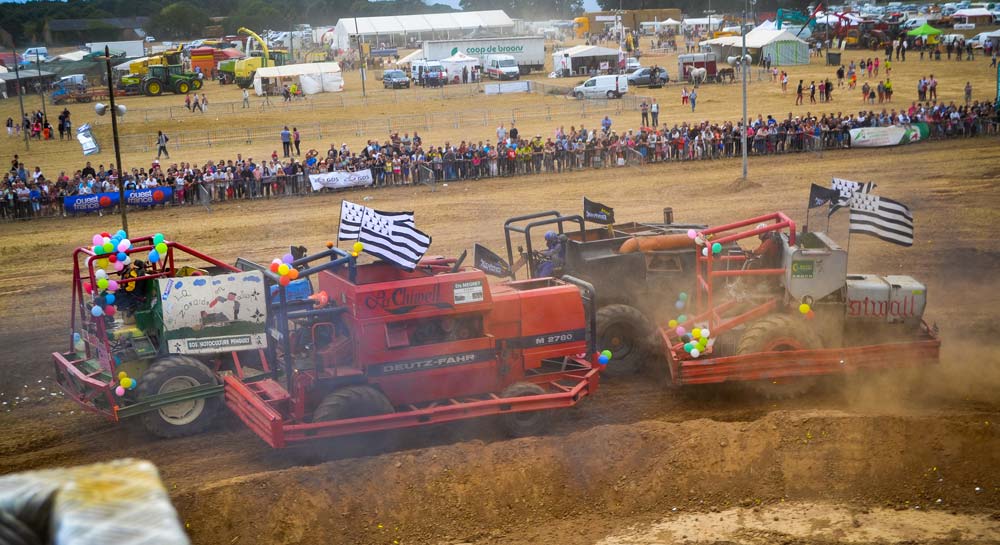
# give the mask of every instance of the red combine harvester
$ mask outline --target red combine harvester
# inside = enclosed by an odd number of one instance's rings
[[[358,265],[354,256],[329,244],[326,250],[291,261],[298,278],[284,286],[270,269],[241,258],[234,267],[175,242],[165,241],[168,251],[152,264],[137,260],[155,248],[151,236],[132,241],[129,266],[118,274],[112,312],[95,317],[92,307],[108,301],[83,284],[98,285],[100,257],[90,247],[75,250],[72,311],[73,347],[67,352],[53,353],[57,382],[80,405],[113,421],[139,415],[150,432],[166,438],[203,432],[223,403],[267,443],[278,448],[314,439],[418,426],[484,416],[499,416],[512,435],[541,433],[553,409],[572,407],[598,387],[599,367],[588,359],[595,351],[594,289],[588,284],[571,278],[514,281],[491,286],[482,271],[462,267],[462,258],[425,260],[411,273],[381,262]]]
[[[847,274],[847,252],[822,232],[796,234],[795,222],[780,212],[699,231],[702,245],[709,249],[698,254],[693,315],[682,324],[660,329],[671,383],[678,385],[747,381],[750,386],[766,394],[795,395],[811,387],[818,376],[869,370],[917,366],[938,362],[940,344],[936,330],[922,320],[927,287],[910,277]],[[710,246],[732,247],[736,241],[761,238],[761,249],[753,251],[734,250],[714,256]],[[709,329],[707,346],[693,332]]]

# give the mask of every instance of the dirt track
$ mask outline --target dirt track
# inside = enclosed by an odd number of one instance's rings
[[[779,402],[766,401],[732,387],[668,393],[651,384],[605,382],[596,396],[563,416],[549,436],[509,441],[483,423],[435,427],[405,434],[397,451],[364,459],[339,459],[335,447],[275,452],[229,417],[209,435],[168,442],[150,440],[137,426],[109,426],[51,394],[48,354],[66,342],[69,249],[115,224],[111,217],[5,225],[0,258],[0,345],[5,346],[0,400],[10,412],[0,412],[0,473],[128,456],[148,458],[158,465],[195,543],[596,543],[611,545],[684,542],[797,543],[908,541],[922,543],[1000,541],[996,520],[1000,498],[1000,347],[996,346],[1000,245],[995,239],[999,153],[996,139],[928,144],[885,151],[859,151],[754,161],[750,187],[735,186],[739,162],[658,166],[640,169],[561,176],[453,184],[434,193],[413,189],[350,193],[383,209],[414,208],[418,224],[435,237],[434,251],[453,255],[477,240],[500,251],[504,217],[538,209],[578,210],[582,194],[613,205],[622,220],[659,218],[662,206],[674,206],[678,221],[722,222],[773,209],[776,203],[801,222],[810,180],[823,183],[832,175],[879,182],[879,192],[912,206],[917,224],[917,242],[907,250],[856,235],[851,242],[851,271],[910,274],[928,283],[928,320],[940,324],[944,343],[941,367],[832,385],[806,398]],[[292,243],[316,247],[335,232],[339,195],[220,206],[211,215],[198,208],[137,213],[129,217],[134,232],[160,232],[229,261],[240,255],[267,261]],[[710,516],[721,518],[714,533],[699,530]],[[846,217],[834,218],[833,235],[841,238]],[[930,531],[941,525],[954,525],[958,534]],[[725,533],[734,519],[750,529]],[[896,535],[883,526],[898,522]]]

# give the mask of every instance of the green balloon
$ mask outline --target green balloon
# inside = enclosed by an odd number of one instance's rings
[[[158,233],[153,236],[153,241],[154,245],[156,245],[164,242],[164,236],[160,233]]]
[[[96,255],[103,255],[105,252],[103,245],[97,245],[99,246],[94,246],[93,250]]]
[[[158,242],[155,246],[156,251],[161,255],[166,255],[168,249],[167,245],[163,242]]]
[[[687,322],[687,316],[682,314],[683,315],[678,316],[677,321],[682,324]]]
[[[104,253],[109,253],[113,251],[114,250],[114,246],[111,242],[103,243],[103,247]]]
[[[686,342],[683,347],[685,351],[689,353],[694,347],[694,343],[690,342]]]
[[[685,292],[680,292],[678,299],[681,301],[687,301],[688,297],[688,294]]]
[[[610,350],[606,349],[601,352],[601,355],[605,356],[610,359],[612,358],[612,353]]]
[[[108,279],[104,278],[102,278],[97,280],[97,285],[100,289],[104,290],[108,287],[109,283]]]
[[[712,248],[712,250],[713,254],[717,254],[721,253],[722,247],[721,243],[715,242],[717,243],[713,243]]]

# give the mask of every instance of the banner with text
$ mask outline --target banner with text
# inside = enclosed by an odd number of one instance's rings
[[[353,172],[341,171],[328,172],[319,174],[311,174],[309,177],[314,192],[324,188],[333,189],[341,189],[353,187],[368,186],[373,185],[373,177],[370,169]]]
[[[851,147],[880,147],[901,145],[925,139],[929,137],[929,126],[925,123],[914,123],[909,126],[871,127],[855,129],[850,130]]]
[[[119,203],[119,195],[116,191],[89,195],[66,196],[64,200],[64,207],[67,212],[90,212],[113,207]],[[154,206],[164,204],[170,201],[172,197],[172,188],[164,186],[153,188],[125,191],[125,200],[127,205],[143,207]]]

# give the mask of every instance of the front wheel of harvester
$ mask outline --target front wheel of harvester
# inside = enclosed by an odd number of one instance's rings
[[[507,432],[514,437],[522,437],[538,435],[547,430],[551,422],[551,411],[547,410],[534,411],[512,412],[502,415],[502,423]],[[536,384],[524,382],[519,382],[508,387],[501,393],[501,397],[508,398],[542,395],[546,393],[544,389]]]
[[[597,347],[599,351],[608,350],[612,351],[612,360],[604,367],[603,374],[611,377],[633,375],[643,369],[648,353],[648,343],[652,330],[645,316],[637,309],[631,306],[622,304],[611,304],[600,308],[597,313]]]
[[[143,425],[154,435],[164,438],[174,438],[196,434],[203,431],[211,424],[221,405],[221,395],[212,397],[178,402],[142,414]],[[149,396],[176,392],[206,384],[217,384],[216,378],[210,369],[199,361],[188,357],[175,355],[158,360],[143,374],[137,387],[137,399],[141,401]]]
[[[774,314],[763,318],[748,326],[739,341],[736,351],[737,355],[748,355],[764,352],[775,352],[819,349],[823,347],[821,338],[805,321],[803,317],[786,314]],[[746,386],[753,390],[770,398],[788,398],[803,394],[814,387],[818,381],[814,375],[800,377],[783,377],[765,380],[747,382]]]
[[[394,413],[395,409],[383,393],[373,387],[365,385],[352,385],[340,388],[327,395],[317,407],[313,414],[313,423],[382,415]],[[339,454],[348,457],[355,457],[379,453],[391,449],[393,441],[392,431],[380,431],[332,438],[332,442]]]

